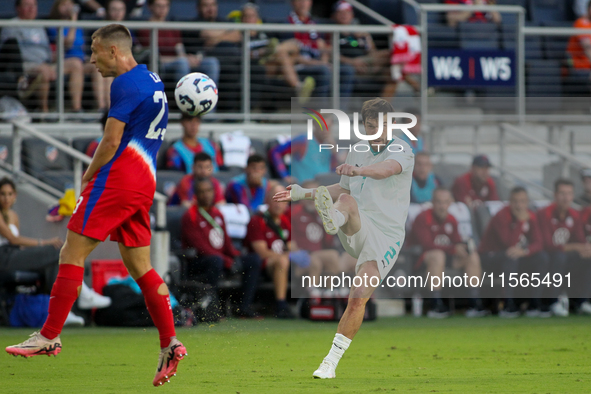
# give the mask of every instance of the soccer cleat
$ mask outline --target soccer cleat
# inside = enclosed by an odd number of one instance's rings
[[[591,303],[588,301],[584,301],[578,306],[577,311],[580,314],[591,314]]]
[[[102,295],[98,293],[91,289],[86,289],[85,291],[81,291],[80,295],[78,299],[78,307],[84,310],[96,308],[99,309],[106,308],[110,306],[112,302],[111,298]]]
[[[50,340],[45,338],[37,331],[30,335],[30,338],[24,342],[16,345],[6,347],[6,352],[15,356],[22,356],[26,358],[40,355],[55,356],[61,352],[62,345],[59,335],[55,338]]]
[[[516,302],[512,299],[507,299],[503,309],[499,311],[499,317],[504,318],[515,318],[520,316],[521,312],[519,308],[515,303]]]
[[[84,318],[81,317],[76,315],[72,312],[70,311],[64,323],[64,326],[84,326],[85,322]]]
[[[564,317],[568,317],[569,313],[568,309],[559,301],[556,302],[550,305],[550,309],[553,315],[555,316]]]
[[[332,198],[329,192],[325,186],[321,186],[316,189],[315,198],[315,207],[319,215],[322,220],[324,228],[327,234],[333,235],[337,234],[339,228],[334,220],[335,208],[334,209]]]
[[[317,379],[331,379],[336,377],[335,368],[335,366],[330,362],[325,359],[324,359],[317,370],[313,373],[313,377]]]
[[[187,351],[183,344],[174,337],[167,348],[162,349],[159,355],[158,365],[153,383],[154,386],[160,386],[165,383],[170,382],[169,378],[176,375],[176,373],[179,361],[183,359],[187,355]]]
[[[428,311],[427,316],[429,318],[433,318],[440,319],[449,317],[450,315],[449,309],[447,307],[439,298],[438,300],[434,300],[433,304],[434,304],[432,308]]]
[[[478,308],[470,308],[465,311],[465,316],[469,318],[476,318],[488,316],[491,312],[486,309]]]

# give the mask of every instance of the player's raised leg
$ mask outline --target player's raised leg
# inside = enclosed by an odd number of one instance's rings
[[[40,331],[34,333],[26,342],[7,347],[6,351],[11,355],[27,357],[42,355],[56,355],[61,352],[61,341],[59,336],[69,313],[81,290],[84,272],[84,262],[86,258],[98,244],[99,241],[68,230],[65,242],[60,252],[59,271],[51,291],[47,320]]]
[[[316,189],[314,196],[316,209],[323,222],[324,229],[328,234],[335,235],[340,228],[345,234],[350,236],[358,232],[361,227],[359,212],[355,199],[346,193],[339,194],[334,203],[332,194],[327,187],[321,186]]]
[[[124,262],[130,274],[136,281],[141,289],[144,296],[147,308],[159,333],[161,351],[159,356],[157,368],[153,383],[155,387],[169,382],[169,378],[176,375],[178,363],[187,355],[186,349],[181,342],[177,340],[174,325],[174,320],[171,308],[168,288],[158,273],[150,265],[150,246],[138,247],[128,247],[119,242],[119,248]]]
[[[356,334],[360,328],[364,317],[366,304],[376,288],[370,284],[380,283],[380,281],[374,281],[368,280],[362,281],[361,286],[351,288],[347,307],[339,323],[336,334],[329,352],[322,362],[317,370],[313,374],[314,378],[326,379],[336,377],[335,371],[338,364]],[[362,265],[356,275],[362,278],[380,277],[380,273],[378,269],[376,261],[368,261]]]

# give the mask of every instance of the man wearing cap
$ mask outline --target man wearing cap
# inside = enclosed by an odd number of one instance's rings
[[[575,202],[583,207],[587,207],[591,206],[591,168],[588,168],[581,170],[581,177],[584,189],[583,194],[578,197]]]
[[[483,155],[479,155],[474,157],[471,170],[465,174],[457,178],[453,185],[452,190],[454,198],[457,202],[463,202],[469,207],[473,208],[474,206],[486,201],[492,201],[499,200],[499,198],[494,180],[490,176],[489,169],[491,165],[487,156]]]

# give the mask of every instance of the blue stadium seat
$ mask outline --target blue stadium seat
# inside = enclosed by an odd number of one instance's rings
[[[457,28],[453,28],[445,24],[437,24],[429,24],[428,29],[428,39],[430,48],[459,48],[459,40]]]
[[[544,56],[542,48],[542,39],[538,36],[525,36],[525,55],[526,59],[542,59]],[[517,28],[518,27],[504,24],[501,27],[501,47],[505,50],[516,50],[517,46]]]
[[[400,0],[369,0],[364,3],[374,11],[387,18],[395,23],[400,24],[404,22],[402,15],[402,5]]]
[[[460,43],[460,48],[465,49],[498,49],[500,48],[498,27],[493,23],[480,23],[464,22],[459,24],[458,28]]]
[[[173,0],[170,4],[169,19],[177,21],[184,21],[191,20],[195,19],[197,15],[196,2],[195,0]]]
[[[37,18],[40,19],[44,19],[48,17],[50,13],[54,0],[38,0],[38,14]],[[11,7],[13,3],[12,2]]]
[[[544,46],[544,54],[546,59],[562,60],[566,58],[566,50],[570,36],[543,36]],[[559,22],[544,22],[543,26],[552,27],[572,27],[572,22],[566,21],[561,21]]]
[[[271,23],[285,23],[287,19],[288,15],[291,10],[290,0],[260,0],[256,2],[259,6],[259,13],[264,22]]]
[[[566,8],[567,4],[567,1],[561,0],[530,0],[530,16],[532,21],[540,22],[564,21],[568,20],[569,15]]]
[[[528,97],[560,97],[562,94],[561,79],[561,66],[560,61],[554,60],[530,60],[526,62],[526,93]]]

